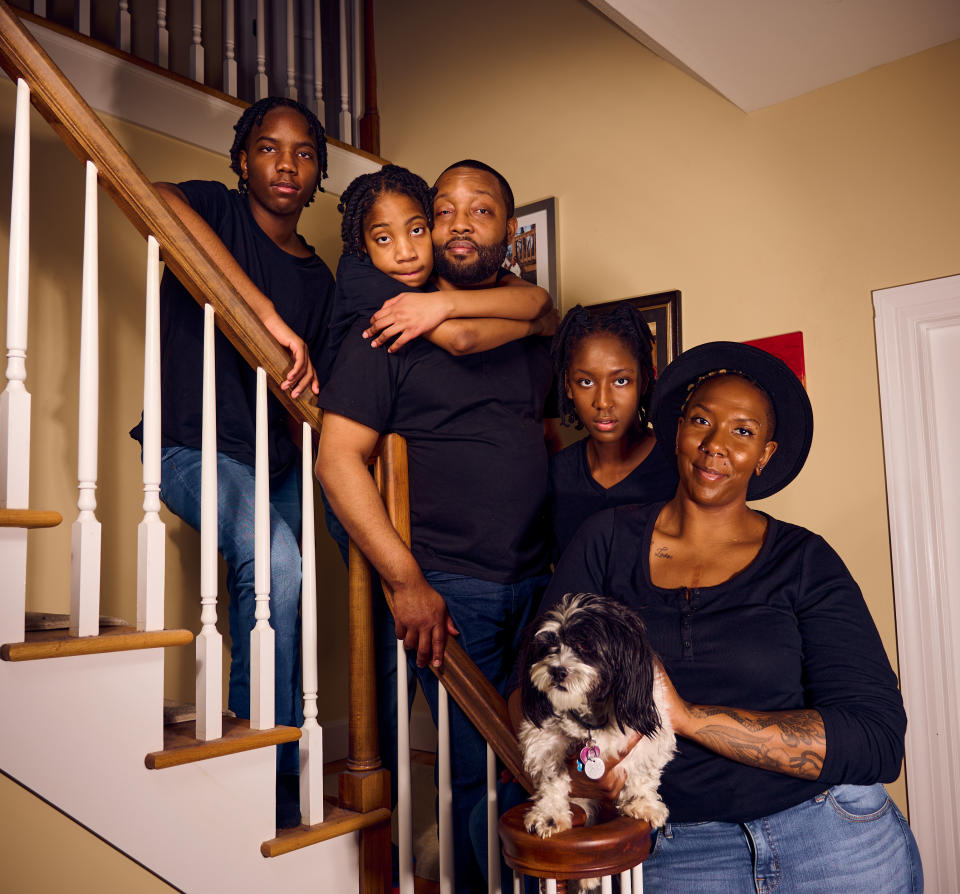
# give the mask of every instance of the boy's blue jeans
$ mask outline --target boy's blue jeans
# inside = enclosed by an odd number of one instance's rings
[[[299,728],[303,723],[301,684],[301,630],[299,608],[301,581],[301,556],[299,546],[302,515],[300,469],[296,466],[270,486],[271,571],[270,576],[270,624],[275,632],[275,723]],[[229,626],[232,643],[228,706],[240,718],[250,717],[250,632],[255,624],[254,555],[254,468],[218,453],[218,547],[228,566]],[[198,531],[200,524],[201,450],[181,446],[161,448],[161,499],[169,509]],[[279,774],[299,773],[298,742],[278,746],[277,761]]]

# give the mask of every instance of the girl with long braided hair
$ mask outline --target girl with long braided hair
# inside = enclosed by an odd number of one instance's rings
[[[583,520],[598,511],[622,504],[651,502],[671,497],[677,489],[677,467],[654,448],[656,437],[646,421],[655,379],[652,351],[653,339],[637,308],[623,301],[607,312],[577,305],[566,314],[554,338],[552,349],[561,423],[586,430],[587,436],[554,455],[550,463],[550,495],[554,541],[554,555],[557,559]]]

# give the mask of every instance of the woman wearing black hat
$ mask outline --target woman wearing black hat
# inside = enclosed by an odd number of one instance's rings
[[[718,341],[686,351],[663,372],[654,395],[652,415],[658,444],[676,453],[680,484],[670,502],[611,509],[586,520],[561,559],[540,610],[546,610],[567,592],[597,592],[623,600],[643,614],[651,642],[666,668],[669,711],[680,749],[662,778],[661,794],[671,813],[667,826],[659,831],[644,873],[645,891],[702,894],[775,891],[779,894],[920,892],[923,886],[919,856],[910,829],[880,783],[894,780],[900,772],[906,720],[896,679],[862,595],[841,560],[821,537],[750,508],[746,502],[778,492],[800,472],[810,447],[814,420],[803,385],[783,363],[757,348]],[[607,794],[617,788],[617,780],[603,780]]]

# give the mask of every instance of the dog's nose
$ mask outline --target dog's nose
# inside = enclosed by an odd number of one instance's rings
[[[568,672],[566,668],[562,666],[555,666],[551,668],[551,676],[554,682],[558,684],[563,683],[568,676]]]

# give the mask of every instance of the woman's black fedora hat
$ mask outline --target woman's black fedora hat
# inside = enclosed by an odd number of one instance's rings
[[[772,401],[776,417],[776,426],[773,439],[777,442],[777,449],[760,476],[754,476],[748,488],[747,499],[755,500],[770,496],[783,488],[799,474],[807,457],[812,440],[813,428],[812,408],[804,386],[793,372],[777,357],[756,347],[734,342],[717,341],[703,344],[685,351],[666,367],[658,378],[652,398],[651,417],[658,445],[670,455],[674,457],[678,421],[690,393],[704,378],[722,371],[743,376],[763,389]]]

